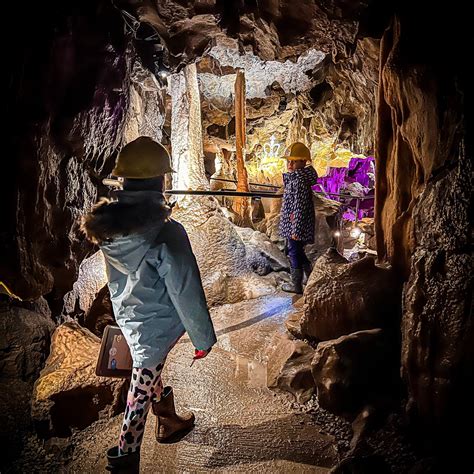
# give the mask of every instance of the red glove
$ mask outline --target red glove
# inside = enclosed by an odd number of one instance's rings
[[[195,352],[194,359],[201,359],[207,356],[209,352],[210,351],[204,350],[199,350],[195,349]]]
[[[192,361],[191,366],[193,365],[196,360],[201,359],[207,356],[211,349],[211,348],[207,350],[201,350],[195,349],[195,354]]]

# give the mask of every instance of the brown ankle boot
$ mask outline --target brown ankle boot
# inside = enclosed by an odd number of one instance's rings
[[[182,416],[177,415],[175,409],[173,391],[171,387],[165,387],[162,392],[160,401],[153,403],[152,408],[153,413],[157,418],[155,434],[156,440],[160,443],[172,443],[178,441],[192,429],[194,425],[195,417],[193,413],[189,412]]]

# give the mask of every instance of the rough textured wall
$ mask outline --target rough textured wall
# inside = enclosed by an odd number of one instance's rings
[[[455,70],[449,78],[449,72],[445,72],[445,77],[441,77],[434,64],[429,64],[421,51],[419,57],[411,58],[408,48],[416,49],[403,36],[403,27],[398,19],[386,33],[382,41],[378,116],[376,201],[377,243],[380,258],[388,260],[407,277],[409,273],[411,257],[416,245],[413,226],[412,213],[416,200],[432,177],[459,160],[459,139],[462,132],[461,95],[455,80]]]
[[[362,36],[358,39],[358,23],[370,2],[322,2],[311,0],[300,2],[289,2],[285,0],[255,2],[238,0],[193,2],[184,3],[173,0],[146,2],[128,0],[130,11],[157,31],[163,44],[169,48],[168,60],[173,70],[181,68],[188,63],[197,60],[201,91],[203,95],[203,120],[208,133],[203,137],[208,149],[221,145],[223,140],[235,141],[232,123],[232,90],[236,68],[245,67],[248,84],[248,122],[249,154],[255,148],[255,144],[265,143],[273,133],[279,142],[288,143],[292,130],[301,129],[300,137],[310,144],[319,140],[320,135],[333,136],[359,153],[372,154],[374,145],[375,119],[375,97],[378,78],[378,40]],[[310,107],[296,110],[295,94],[307,90]],[[310,124],[312,115],[319,118],[318,128]]]
[[[379,39],[363,38],[355,42],[353,53],[348,52],[348,56],[330,65],[326,79],[313,89],[312,96],[320,123],[341,142],[347,143],[353,152],[368,155],[373,154],[376,128],[376,99],[378,83]]]
[[[472,346],[473,332],[472,305],[472,230],[469,213],[472,203],[472,148],[467,119],[468,109],[464,107],[466,88],[465,59],[462,52],[466,44],[467,29],[463,25],[463,13],[455,8],[431,13],[421,25],[411,11],[401,11],[382,39],[377,147],[376,227],[379,258],[389,260],[402,277],[406,279],[403,302],[402,339],[402,373],[408,385],[410,411],[430,435],[443,439],[442,449],[461,449],[464,443],[458,428],[464,424],[468,426],[471,415],[474,357]],[[449,52],[441,61],[438,53],[442,49]]]
[[[472,253],[470,239],[469,202],[472,197],[472,160],[467,157],[464,148],[460,148],[458,161],[454,168],[431,179],[413,209],[413,223],[416,246],[412,259],[411,274],[405,288],[402,332],[403,336],[402,355],[403,373],[410,390],[410,409],[430,426],[438,427],[459,423],[459,417],[471,405],[474,394],[472,387],[474,364],[474,323],[472,311],[473,280],[472,271]]]
[[[166,88],[161,86],[153,74],[142,66],[139,60],[135,60],[132,67],[130,90],[130,99],[123,141],[127,144],[142,135],[150,137],[161,143],[164,137],[163,130],[166,118]]]
[[[123,123],[128,104],[128,61],[121,17],[109,2],[69,2],[61,7],[40,5],[31,6],[23,28],[28,34],[18,36],[9,61],[9,88],[5,97],[8,121],[4,137],[7,142],[6,155],[13,166],[13,173],[6,184],[8,199],[2,203],[5,207],[1,237],[0,276],[22,298],[32,299],[48,294],[49,302],[60,304],[62,295],[70,288],[76,277],[79,263],[90,250],[78,233],[76,222],[83,209],[95,201],[100,174],[106,174],[111,166],[110,157],[121,140]]]

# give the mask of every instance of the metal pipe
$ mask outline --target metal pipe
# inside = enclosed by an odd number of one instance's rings
[[[347,194],[333,193],[313,191],[313,193],[324,196],[328,196],[347,197],[353,199],[365,200],[366,199],[373,199],[375,196],[370,196],[358,197],[353,195]],[[255,183],[249,182],[249,185],[262,187],[266,187],[275,189],[279,189],[283,186],[272,185],[260,183]],[[212,180],[226,182],[236,183],[238,181],[234,180],[221,178],[213,178],[209,178]]]
[[[191,195],[214,196],[221,196],[244,197],[250,197],[273,198],[282,198],[284,194],[279,194],[267,192],[241,192],[229,190],[225,191],[212,191],[180,190],[166,190],[163,194],[176,195]]]
[[[374,199],[374,196],[367,196],[361,197],[355,196],[348,194],[326,193],[313,191],[314,194],[325,196],[334,196],[359,200]],[[119,180],[115,179],[106,178],[101,181],[105,185],[113,187],[120,187],[121,183]],[[282,197],[284,194],[280,194],[261,192],[263,193],[253,193],[258,195],[262,194],[266,197]],[[256,186],[272,187],[276,189],[280,189],[275,186],[263,184],[253,183],[248,183]],[[233,180],[227,180],[219,178],[210,178],[216,180],[237,183]],[[187,193],[191,194],[193,191],[185,191],[177,190],[176,193],[182,194]],[[229,192],[234,194],[220,194],[223,195],[233,195],[237,196],[236,191],[229,190]],[[208,193],[218,193],[218,191],[205,191]],[[241,195],[244,196],[251,197],[251,193]],[[171,194],[172,189],[168,191],[165,191],[165,193]]]
[[[277,189],[279,189],[283,186],[278,186],[266,184],[256,183],[249,182],[249,185],[254,186],[265,187]],[[237,183],[237,181],[235,180],[220,178],[213,178],[211,177],[210,179],[215,181],[228,182]]]

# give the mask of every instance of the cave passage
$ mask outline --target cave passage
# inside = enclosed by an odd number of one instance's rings
[[[233,0],[72,1],[59,7],[41,4],[26,7],[21,19],[23,33],[7,43],[8,85],[5,97],[5,156],[13,171],[4,178],[0,240],[0,472],[97,472],[126,463],[126,472],[408,473],[473,472],[468,431],[472,423],[474,356],[472,246],[472,137],[466,67],[470,42],[467,8],[456,1],[436,8],[428,2]],[[118,324],[122,332],[103,352],[107,371],[96,368],[106,327]],[[127,377],[109,376],[122,363]],[[130,381],[132,358],[141,375]],[[14,4],[5,6],[7,16],[18,17]],[[159,375],[164,359],[162,396]]]

